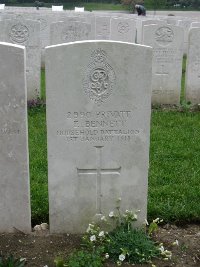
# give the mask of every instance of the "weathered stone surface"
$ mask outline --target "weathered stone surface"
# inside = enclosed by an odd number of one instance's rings
[[[199,104],[200,102],[200,28],[191,28],[190,32],[189,33],[189,45],[187,61],[186,74],[186,100],[191,102],[193,104]]]
[[[142,44],[143,42],[143,30],[145,25],[160,24],[158,25],[165,23],[165,22],[158,19],[152,19],[148,18],[148,19],[144,17],[145,18],[141,18],[136,20],[137,36],[136,40],[138,44]]]
[[[146,217],[147,199],[147,183],[149,155],[149,132],[150,122],[152,49],[148,47],[125,43],[108,41],[89,41],[87,42],[79,42],[48,47],[46,51],[47,118],[48,136],[48,163],[50,218],[50,229],[52,233],[79,233],[85,231],[89,222],[99,215],[109,213],[116,205],[116,200],[120,197],[122,198],[121,209],[141,210],[138,223],[142,223]]]
[[[51,26],[50,31],[50,35],[51,45],[58,44],[66,43],[68,42],[72,42],[84,40],[89,40],[94,39],[94,35],[92,35],[91,26],[90,24],[82,22],[74,21],[68,21],[68,23],[64,22],[60,22],[52,23]]]
[[[136,29],[135,20],[131,19],[123,18],[112,18],[111,21],[111,36],[110,38],[111,40],[128,42],[135,43],[136,33]]]
[[[13,232],[17,229],[24,232],[31,232],[30,207],[29,178],[28,157],[28,141],[27,116],[26,97],[25,66],[25,49],[21,46],[4,43],[0,43],[0,96],[0,151],[0,232]]]
[[[108,15],[107,17],[103,16],[97,16],[95,22],[96,27],[95,34],[96,38],[94,39],[99,40],[109,40],[110,38],[110,26],[111,28],[110,22],[110,18]]]
[[[192,20],[187,18],[185,18],[183,19],[178,21],[177,25],[183,28],[184,32],[184,45],[183,50],[184,48],[184,53],[187,54],[188,48],[188,40],[189,30],[191,26]]]
[[[148,45],[153,47],[153,55],[152,78],[152,104],[179,104],[180,102],[181,83],[182,71],[183,45],[183,28],[171,25],[149,25],[144,27],[144,44]]]
[[[12,43],[25,46],[26,48],[26,67],[27,89],[27,96],[28,100],[37,99],[40,95],[40,83],[41,61],[40,36],[40,23],[36,21],[29,20],[25,20],[20,17],[19,19],[15,19],[0,21],[0,40],[5,42]]]

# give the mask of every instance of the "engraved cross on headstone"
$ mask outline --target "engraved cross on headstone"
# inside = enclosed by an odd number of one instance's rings
[[[97,158],[96,163],[96,168],[88,169],[81,169],[77,168],[78,175],[85,175],[96,174],[96,198],[96,206],[97,214],[102,214],[101,209],[101,200],[102,196],[101,187],[101,183],[102,175],[106,175],[115,174],[120,175],[121,169],[121,167],[117,168],[102,168],[102,150],[103,146],[96,146],[95,145]]]

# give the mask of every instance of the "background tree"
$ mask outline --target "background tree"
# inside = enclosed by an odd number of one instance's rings
[[[138,4],[143,4],[143,1],[133,0],[121,0],[121,2],[124,6],[125,5],[129,6],[129,10],[133,13],[135,12],[135,5]]]
[[[145,5],[148,7],[150,7],[154,9],[155,11],[166,6],[167,2],[167,0],[145,0]]]

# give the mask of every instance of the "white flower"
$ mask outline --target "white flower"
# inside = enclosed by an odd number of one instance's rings
[[[109,254],[107,252],[105,255],[106,260],[107,259],[109,258]]]
[[[155,218],[157,219],[153,220],[153,223],[155,223],[159,222],[159,218]]]
[[[179,246],[179,242],[180,241],[176,240],[171,244],[174,246]]]
[[[101,219],[101,221],[107,221],[105,216],[102,216]]]
[[[138,217],[137,214],[133,214],[133,219],[136,219],[136,221]]]
[[[172,252],[167,250],[164,251],[166,257],[170,259],[171,259],[172,256]]]
[[[165,250],[164,247],[161,245],[159,248],[159,249],[161,252],[162,254]]]
[[[119,258],[120,261],[124,261],[125,259],[125,255],[124,254],[120,254],[119,257]]]
[[[114,212],[112,210],[109,214],[110,219],[111,218],[114,217]]]
[[[148,227],[149,224],[147,220],[148,219],[145,219],[145,223]]]
[[[90,224],[89,225],[86,231],[88,233],[91,231],[94,226],[95,225]]]
[[[99,233],[99,237],[104,237],[104,231],[102,231]]]
[[[96,241],[96,236],[94,235],[93,234],[90,238],[90,240],[91,242]]]

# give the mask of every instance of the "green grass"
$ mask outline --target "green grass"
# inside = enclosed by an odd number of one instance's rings
[[[47,151],[46,128],[46,114],[45,107],[41,107],[37,108],[29,108],[28,112],[29,126],[29,152],[30,168],[31,190],[31,197],[32,219],[32,223],[34,224],[48,221],[48,196],[47,173]]]
[[[183,57],[182,68],[182,74],[181,87],[182,89],[181,90],[180,103],[183,104],[185,99],[185,81],[186,65],[187,57],[185,56]]]
[[[170,111],[158,111],[154,110],[152,113],[151,136],[150,162],[149,183],[148,219],[152,219],[158,217],[162,218],[167,222],[189,222],[200,221],[200,207],[199,203],[200,197],[200,139],[200,112],[193,113],[188,111],[184,112]],[[45,112],[45,108],[39,108],[29,109],[29,128],[30,160],[31,186],[32,212],[32,218],[34,223],[48,220],[47,165],[47,150],[46,135]]]
[[[120,4],[109,3],[105,3],[97,2],[99,3],[91,2],[92,3],[77,1],[72,1],[74,2],[64,3],[62,4],[64,9],[74,10],[75,6],[78,7],[82,7],[83,5],[86,11],[101,10],[107,10],[118,11],[129,10],[129,8],[128,6],[124,6]],[[34,3],[21,3],[19,4],[14,4],[14,6],[18,6],[31,7],[35,6]],[[44,7],[48,7],[50,8],[56,3],[44,3]]]
[[[187,108],[184,112],[161,110],[152,110],[151,131],[150,162],[149,177],[148,212],[148,219],[153,219],[157,217],[163,218],[165,222],[176,222],[183,223],[200,221],[200,207],[199,203],[200,199],[200,127],[200,112],[190,112]],[[38,107],[36,108],[29,108],[29,141],[30,163],[31,191],[32,218],[33,224],[44,222],[48,221],[48,196],[47,173],[47,151],[46,128],[46,112],[45,107]],[[42,98],[45,99],[45,73],[43,69],[41,82],[42,90]],[[183,66],[183,80],[184,82],[186,59],[184,59]],[[182,87],[182,102],[184,95],[184,87]]]
[[[200,159],[200,113],[167,111],[153,111],[152,115],[151,132],[150,166],[149,177],[149,190],[148,215],[150,219],[157,217],[163,218],[166,222],[171,221],[179,222],[200,221],[200,207],[199,203],[200,197],[200,167],[199,163]]]

